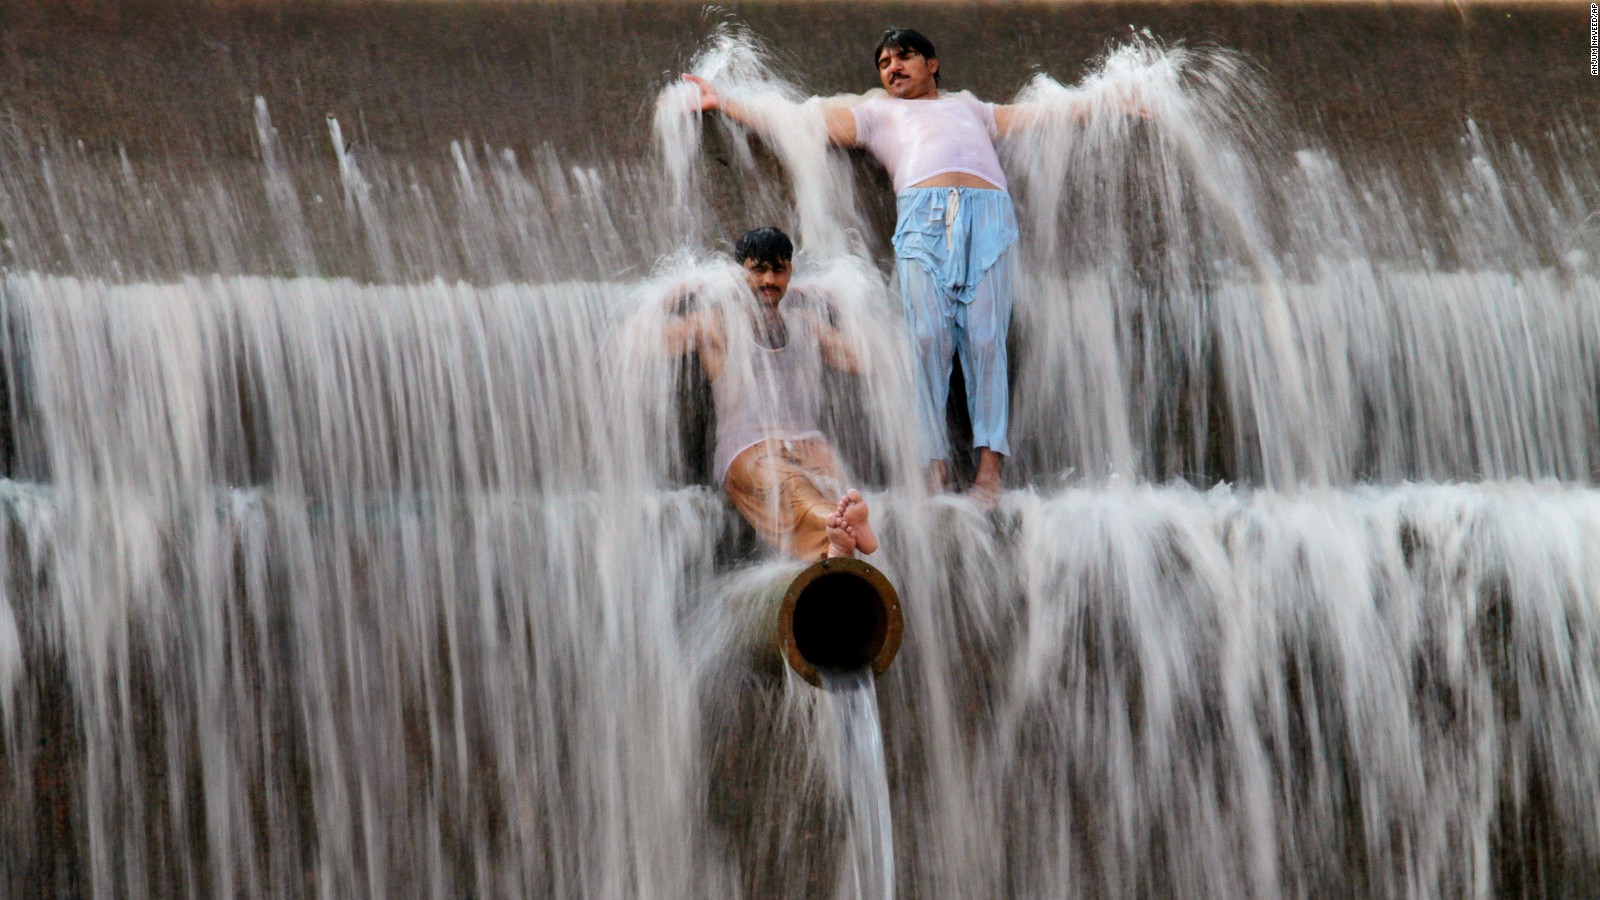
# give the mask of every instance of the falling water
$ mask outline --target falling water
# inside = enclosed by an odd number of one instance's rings
[[[837,732],[834,776],[849,802],[848,846],[850,895],[861,899],[894,897],[894,859],[890,799],[872,673],[823,674],[823,688],[828,692]]]
[[[1307,896],[1580,893],[1600,872],[1600,399],[1600,289],[1591,132],[1579,123],[1520,145],[1463,121],[1457,153],[1422,173],[1389,171],[1314,135],[1290,131],[1242,57],[1131,39],[1076,85],[1038,76],[1021,94],[1057,113],[1002,148],[1024,224],[1009,488],[995,513],[919,491],[903,335],[859,161],[823,147],[816,101],[746,34],[720,30],[691,63],[765,116],[766,138],[687,112],[681,86],[662,87],[652,161],[512,151],[463,135],[436,159],[393,151],[334,114],[309,142],[285,142],[266,102],[246,105],[255,159],[171,160],[96,152],[27,119],[7,119],[0,148],[5,423],[0,496],[0,892],[8,896]],[[824,383],[826,425],[871,503],[884,548],[872,559],[899,587],[908,626],[899,661],[876,683],[825,693],[761,664],[761,597],[793,566],[771,559],[709,481],[710,429],[703,377],[655,340],[682,298],[729,309],[743,298],[726,250],[728,219],[785,225],[800,238],[796,289],[827,297],[872,370]],[[1122,114],[1130,90],[1152,107],[1150,122]]]

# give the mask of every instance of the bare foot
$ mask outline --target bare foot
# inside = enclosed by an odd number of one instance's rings
[[[856,535],[848,522],[836,512],[827,519],[827,531],[828,545],[826,553],[827,558],[844,557],[854,557],[857,545]]]
[[[971,488],[966,492],[966,496],[985,511],[992,511],[998,507],[999,499],[999,485],[989,486],[975,481]]]
[[[973,484],[967,495],[985,510],[992,510],[997,507],[1002,486],[1000,470],[1002,457],[991,449],[984,447],[979,449],[979,463]]]
[[[858,490],[851,488],[839,500],[837,516],[846,522],[855,538],[856,547],[860,552],[868,554],[874,553],[878,548],[878,540],[869,522],[869,509],[864,499]]]

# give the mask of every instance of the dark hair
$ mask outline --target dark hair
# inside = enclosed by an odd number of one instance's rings
[[[875,69],[885,49],[900,51],[912,51],[921,55],[927,60],[937,59],[936,51],[931,41],[919,32],[912,29],[895,28],[885,31],[874,49],[872,60]],[[939,73],[935,71],[934,76],[937,85],[939,79]]]
[[[748,259],[773,266],[790,263],[793,256],[793,245],[789,237],[779,229],[769,226],[751,230],[739,238],[735,246],[733,254],[735,261],[743,265]]]

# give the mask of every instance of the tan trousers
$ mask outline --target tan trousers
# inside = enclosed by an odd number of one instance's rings
[[[828,442],[818,439],[794,441],[768,440],[742,451],[732,460],[723,487],[734,505],[768,543],[797,559],[816,559],[825,555],[827,547],[826,519],[836,511],[838,500],[844,491],[844,479],[835,451]]]

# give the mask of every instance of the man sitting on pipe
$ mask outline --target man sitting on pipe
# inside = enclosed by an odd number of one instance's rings
[[[721,306],[691,311],[670,321],[664,332],[667,349],[674,355],[696,353],[711,385],[717,428],[714,460],[716,477],[737,509],[768,543],[799,559],[848,556],[875,552],[879,543],[870,525],[868,507],[858,490],[848,489],[837,452],[818,428],[824,365],[855,375],[861,373],[860,359],[831,320],[828,307],[799,292],[790,293],[793,243],[781,230],[765,226],[746,233],[737,242],[733,257],[743,268],[754,302],[745,305],[746,318]],[[676,307],[682,298],[673,295],[668,301]]]

